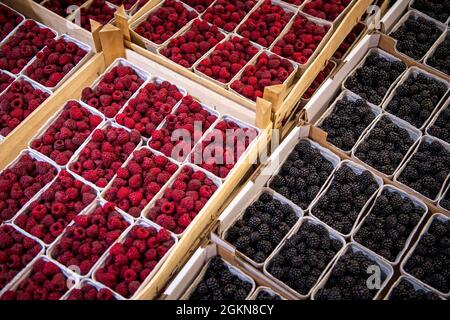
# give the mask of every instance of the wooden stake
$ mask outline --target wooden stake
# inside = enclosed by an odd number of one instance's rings
[[[116,10],[115,15],[115,24],[121,31],[124,39],[128,41],[132,40],[131,39],[130,34],[129,23],[128,18],[123,5]]]
[[[103,27],[103,25],[98,22],[94,20],[90,19],[91,31],[95,48],[94,48],[97,53],[102,51],[102,48],[99,33],[100,31]]]
[[[259,128],[265,128],[269,125],[271,121],[272,112],[272,104],[268,101],[264,99],[262,99],[258,97],[257,99],[256,108],[256,126]]]
[[[103,28],[99,33],[102,48],[105,60],[105,64],[109,65],[116,59],[120,57],[125,57],[125,50],[123,38],[122,33],[120,29],[110,24],[106,24]]]
[[[286,85],[284,84],[278,84],[280,85],[266,86],[264,90],[264,94],[263,96],[265,100],[269,101],[272,105],[272,111],[274,112],[278,111],[283,102],[284,98],[286,95]]]

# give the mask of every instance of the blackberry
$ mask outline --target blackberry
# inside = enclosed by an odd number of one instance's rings
[[[413,9],[420,11],[433,18],[444,23],[446,22],[449,16],[450,10],[450,0],[416,0],[411,3]]]
[[[448,53],[450,49],[450,33],[447,33],[447,34],[444,39],[436,48],[434,52],[427,60],[427,64],[428,64],[434,68],[448,75],[450,75],[450,61],[448,57]]]
[[[447,188],[447,192],[446,190],[444,197],[440,200],[439,205],[449,211],[450,211],[450,188]]]
[[[262,222],[260,218],[255,215],[256,216],[253,216],[249,219],[247,223],[249,227],[253,229],[257,229],[258,227]]]
[[[450,143],[450,108],[448,102],[443,108],[439,115],[436,119],[433,125],[429,128],[427,132],[431,135],[436,137],[447,142],[448,143]]]
[[[256,296],[255,300],[264,301],[275,301],[282,300],[282,298],[277,294],[273,292],[270,292],[264,289],[263,289],[259,291],[257,296]]]

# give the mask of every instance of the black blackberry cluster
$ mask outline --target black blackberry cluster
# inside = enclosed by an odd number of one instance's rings
[[[370,130],[368,134],[358,146],[355,152],[356,157],[381,172],[388,175],[393,174],[415,141],[410,136],[407,130],[397,125],[387,116],[382,116],[375,126]]]
[[[438,81],[421,72],[417,74],[410,74],[406,81],[397,87],[393,96],[385,110],[410,123],[419,129],[429,118],[446,92],[447,88],[444,82]]]
[[[245,300],[250,293],[252,286],[249,282],[242,280],[236,275],[231,272],[229,268],[222,259],[216,256],[212,258],[207,270],[203,278],[197,286],[195,290],[189,298],[191,300]]]
[[[412,8],[422,12],[431,17],[435,19],[444,23],[446,22],[450,14],[450,0],[414,0],[412,4]]]
[[[376,192],[379,187],[372,174],[367,170],[360,174],[355,173],[347,164],[345,164],[335,172],[332,182],[326,193],[321,196],[316,204],[312,209],[312,214],[336,230],[344,234],[350,233],[355,223],[360,212],[371,196]]]
[[[450,188],[448,188],[444,196],[440,201],[439,203],[441,207],[445,208],[445,209],[450,211]]]
[[[283,299],[278,295],[272,292],[267,292],[269,291],[262,289],[264,290],[260,290],[255,300],[264,301],[278,301]]]
[[[392,37],[397,40],[396,48],[401,52],[416,60],[420,60],[425,55],[442,33],[442,31],[433,22],[422,17],[415,17],[411,15],[407,19],[396,31],[391,34]]]
[[[420,280],[443,293],[448,293],[450,289],[450,220],[442,221],[435,217],[429,229],[421,238],[411,256],[407,261],[405,265],[405,271]]]
[[[293,226],[297,222],[298,218],[293,208],[287,204],[282,203],[265,191],[252,205],[247,208],[242,218],[234,223],[227,232],[226,240],[235,246],[241,252],[253,260],[258,263],[263,263]]]
[[[450,75],[450,57],[448,53],[449,51],[450,53],[450,33],[445,37],[444,41],[439,44],[436,48],[434,52],[431,57],[427,60],[427,64],[428,64],[434,68],[448,75]]]
[[[359,243],[392,262],[394,262],[399,254],[404,248],[407,240],[425,212],[423,208],[415,205],[411,199],[407,197],[403,198],[399,192],[385,189],[377,199],[372,209],[353,238]]]
[[[391,61],[377,53],[371,52],[367,57],[363,65],[355,71],[355,73],[345,81],[345,87],[351,91],[357,94],[364,99],[376,105],[379,105],[387,94],[391,85],[395,82],[400,75],[406,69],[406,65],[402,62],[397,60]]]
[[[269,263],[268,270],[273,276],[281,281],[294,290],[305,296],[316,283],[328,264],[329,264],[336,254],[342,247],[342,243],[336,239],[332,239],[328,231],[324,226],[305,221],[300,228],[297,233],[287,240],[280,250]]]
[[[450,171],[450,151],[446,150],[442,143],[437,140],[433,140],[432,142],[422,141],[418,149],[413,155],[399,176],[398,180],[418,192],[430,199],[435,199],[437,196]]]
[[[340,257],[336,264],[332,269],[331,274],[323,288],[318,291],[315,297],[316,300],[372,300],[376,295],[378,290],[374,289],[370,289],[367,285],[367,281],[370,275],[367,271],[370,266],[379,265],[376,261],[361,252],[353,252],[349,249],[344,255]],[[384,282],[386,278],[386,274],[381,270],[381,282]]]
[[[440,300],[440,296],[435,293],[431,291],[422,288],[416,289],[412,283],[404,278],[402,279],[392,291],[389,297],[389,300],[412,301]]]
[[[332,163],[323,156],[317,148],[312,146],[307,140],[301,140],[294,149],[282,166],[278,174],[273,179],[270,184],[271,188],[290,200],[303,209],[306,209],[319,192],[334,168]]]
[[[332,144],[345,151],[350,151],[356,143],[363,132],[376,117],[365,100],[359,99],[353,101],[347,97],[344,97],[336,102],[334,109],[326,119],[322,123],[319,127],[328,133],[328,139]]]
[[[448,104],[441,112],[432,126],[428,129],[428,133],[438,138],[447,142],[448,143],[450,143],[450,108]]]

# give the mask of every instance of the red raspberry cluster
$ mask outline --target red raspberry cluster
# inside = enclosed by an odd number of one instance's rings
[[[51,43],[36,55],[36,60],[30,65],[29,65],[25,71],[26,75],[32,79],[47,87],[52,88],[58,85],[66,74],[67,75],[87,54],[87,51],[79,47],[75,42],[69,41],[64,38],[61,38]]]
[[[91,28],[90,21],[91,19],[103,25],[105,25],[111,21],[114,17],[115,10],[106,3],[105,0],[95,0],[87,7],[82,7],[80,11],[80,23],[83,28],[91,32]]]
[[[102,206],[98,204],[91,213],[79,215],[74,218],[74,223],[68,226],[65,231],[63,236],[57,242],[51,253],[51,257],[67,267],[74,266],[78,267],[82,276],[87,275],[94,265],[110,246],[114,243],[130,224],[116,211],[114,205],[110,203],[107,203]]]
[[[101,80],[94,89],[89,87],[84,89],[82,92],[82,101],[102,112],[107,118],[113,118],[123,106],[139,88],[144,82],[135,71],[132,67],[118,65],[112,69],[112,70],[105,74]]]
[[[0,48],[0,69],[6,70],[11,72],[14,74],[19,74],[35,55],[39,51],[45,46],[52,43],[55,36],[54,32],[47,28],[42,28],[34,20],[26,20],[16,31]]]
[[[60,16],[65,17],[70,16],[68,15],[72,13],[72,11],[68,11],[68,8],[72,6],[80,6],[86,2],[85,0],[47,0],[49,1],[45,1],[42,5],[46,8],[54,12]],[[42,1],[37,1],[40,2]]]
[[[168,45],[160,50],[160,54],[179,64],[184,67],[189,68],[209,50],[219,42],[224,39],[224,35],[220,32],[216,26],[210,24],[204,20],[196,19],[193,22],[189,30],[183,34],[171,40]]]
[[[92,188],[75,179],[66,171],[62,170],[55,181],[34,201],[27,207],[25,211],[15,218],[14,223],[24,230],[48,244],[52,243],[63,231],[70,222],[86,207],[96,199],[96,193]]]
[[[324,69],[319,72],[314,81],[308,89],[304,94],[302,98],[307,100],[311,98],[312,96],[320,86],[328,77],[334,68],[335,66],[333,62],[328,62]]]
[[[52,181],[56,174],[56,169],[47,162],[35,160],[28,152],[19,158],[17,162],[3,171],[0,175],[0,223],[10,219],[39,191],[47,184]]]
[[[25,119],[49,97],[49,94],[39,89],[35,89],[30,82],[24,80],[16,79],[10,86],[0,97],[0,134],[6,137],[11,132]]]
[[[130,129],[137,129],[145,138],[150,138],[153,132],[166,116],[171,113],[173,108],[183,97],[183,93],[174,85],[166,81],[160,82],[162,83],[154,82],[148,83],[145,87],[140,90],[136,97],[130,100],[122,112],[116,116],[116,122]]]
[[[305,1],[306,0],[283,0],[281,1],[286,2],[293,5],[297,6],[301,6]]]
[[[87,301],[104,300],[117,300],[111,290],[105,287],[98,288],[89,282],[84,282],[79,289],[72,289],[68,295],[67,300]]]
[[[151,226],[147,226],[143,224],[138,224],[133,227],[127,235],[123,242],[114,244],[109,251],[109,255],[104,265],[97,270],[94,275],[95,279],[112,289],[123,297],[128,298],[132,297],[147,278],[160,261],[174,244],[175,242],[170,233],[164,229],[158,230]]]
[[[257,136],[258,132],[254,128],[241,127],[233,121],[229,120],[221,120],[206,136],[202,141],[202,143],[196,146],[191,156],[191,162],[195,163],[218,177],[223,179],[227,177],[229,173],[246,150],[250,144]]]
[[[134,217],[139,217],[142,211],[168,181],[177,170],[178,166],[163,156],[153,154],[149,149],[143,148],[133,153],[133,157],[125,167],[120,168],[117,172],[117,176],[114,180],[111,187],[106,190],[105,195],[105,199],[114,203],[122,210]]]
[[[293,16],[293,12],[284,9],[279,5],[273,4],[271,0],[265,0],[258,9],[255,10],[240,27],[238,31],[239,34],[255,42],[264,47],[269,47],[276,39]]]
[[[252,58],[258,53],[258,48],[252,45],[248,39],[235,36],[228,40],[218,44],[210,55],[201,60],[196,67],[198,71],[222,83],[229,83],[232,79],[247,63]]]
[[[333,58],[337,59],[341,59],[345,56],[349,49],[354,43],[359,36],[360,36],[364,29],[364,24],[360,23],[359,22],[352,30],[344,40],[343,42],[336,51],[333,56]]]
[[[38,255],[43,248],[39,243],[31,238],[24,235],[10,225],[4,225],[0,227],[0,291],[21,271]]]
[[[326,20],[333,22],[346,8],[352,0],[311,0],[306,3],[302,9],[302,11],[310,15]]]
[[[265,87],[284,83],[294,70],[294,68],[289,60],[281,58],[274,54],[268,54],[264,52],[258,56],[258,58],[255,65],[250,65],[245,68],[240,79],[236,80],[231,84],[231,88],[240,94],[256,102],[257,97],[263,97],[264,89]]]
[[[107,1],[117,6],[124,6],[125,10],[129,10],[139,1],[137,0],[109,0]]]
[[[7,290],[0,298],[2,300],[59,300],[69,289],[68,282],[68,278],[57,265],[46,258],[41,258],[32,265],[30,274],[18,284],[18,287],[14,290]]]
[[[14,80],[15,79],[4,72],[0,71],[0,92],[3,92]]]
[[[202,107],[200,103],[188,95],[184,98],[174,114],[167,116],[163,128],[154,131],[149,145],[152,149],[157,150],[170,157],[182,162],[190,152],[193,146],[217,119],[217,117]],[[180,141],[172,141],[172,135],[175,130],[187,130],[190,136],[190,141],[178,140]],[[178,152],[173,152],[176,146]]]
[[[198,15],[195,11],[186,9],[183,4],[174,0],[165,0],[162,6],[148,15],[147,19],[138,26],[135,30],[137,33],[150,41],[157,44],[161,44],[165,42],[190,21],[198,16]]]
[[[320,25],[299,14],[298,13],[290,29],[275,45],[272,49],[272,52],[301,64],[306,64],[315,51],[330,27],[326,25]]]
[[[101,117],[93,114],[83,107],[76,101],[70,101],[65,106],[62,112],[58,117],[43,134],[42,136],[32,141],[31,148],[43,154],[53,160],[59,165],[63,166],[67,164],[75,152],[81,146],[91,133],[102,121]]]
[[[128,131],[122,128],[117,128],[110,125],[105,128],[97,129],[93,132],[89,141],[82,150],[77,158],[69,164],[70,170],[100,188],[104,188],[138,145],[142,141],[139,132],[135,130]]]
[[[208,8],[202,17],[207,21],[228,32],[232,32],[256,4],[256,0],[217,0],[213,5]]]
[[[205,11],[214,1],[215,0],[182,0],[182,2],[183,2],[195,9],[197,12],[201,13]]]
[[[1,41],[6,38],[8,34],[12,32],[16,26],[20,24],[23,20],[23,17],[19,15],[8,7],[2,4],[0,4],[0,41]]]
[[[202,171],[195,171],[192,167],[185,165],[182,170],[177,176],[171,186],[166,189],[163,196],[157,200],[155,205],[148,213],[147,217],[161,226],[177,234],[181,234],[188,226],[206,204],[219,187]]]

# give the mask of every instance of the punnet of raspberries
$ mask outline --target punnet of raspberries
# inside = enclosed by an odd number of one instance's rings
[[[9,87],[0,97],[0,134],[5,137],[10,133],[49,97],[49,93],[37,88],[30,82],[21,78],[14,81]]]
[[[35,200],[29,204],[27,208],[18,216],[14,220],[15,224],[32,235],[42,240],[47,244],[51,244],[64,230],[69,223],[85,208],[95,200],[96,196],[96,192],[90,187],[75,179],[67,171],[62,170],[55,181]]]
[[[69,277],[59,266],[52,262],[45,256],[34,262],[30,268],[29,273],[23,280],[19,281],[17,288],[13,290],[11,289],[4,292],[0,298],[0,300],[59,300],[70,288],[69,284],[75,280]]]
[[[120,168],[117,172],[117,175],[112,184],[105,192],[105,199],[114,203],[117,207],[135,217],[139,217],[141,212],[169,180],[177,170],[178,166],[163,156],[155,154],[147,148],[143,148],[134,152],[132,158],[125,167]]]
[[[447,34],[443,41],[439,44],[437,46],[435,50],[427,60],[427,64],[440,71],[448,75],[450,75],[450,62],[448,58],[448,53],[450,49],[450,35],[448,34]]]
[[[407,240],[412,234],[415,227],[419,224],[420,220],[425,213],[425,209],[421,206],[413,202],[411,198],[404,193],[396,190],[384,189],[379,197],[377,197],[376,202],[354,236],[354,240],[381,256],[392,262],[396,261],[397,257],[405,247]]]
[[[205,20],[212,24],[213,24],[227,32],[233,32],[238,25],[256,4],[257,0],[216,0],[214,4],[210,6],[202,16]]]
[[[219,257],[216,256],[211,259],[205,274],[189,298],[189,300],[245,300],[251,292],[252,288],[252,284],[247,279],[243,279],[236,274],[236,270],[231,271],[230,267]]]
[[[124,239],[110,248],[106,260],[94,273],[94,278],[113,290],[124,298],[131,298],[138,290],[142,284],[174,244],[175,242],[170,232],[164,229],[158,230],[154,227],[141,222],[138,222],[128,233]]]
[[[171,157],[178,161],[183,161],[191,151],[195,144],[211,126],[217,120],[217,116],[206,109],[196,100],[190,95],[183,98],[175,113],[168,116],[165,121],[164,126],[160,129],[153,132],[149,145],[153,149],[159,151],[169,157]],[[172,136],[176,130],[182,130],[181,134],[189,135],[190,141],[181,140],[177,141],[172,141]]]
[[[141,142],[141,136],[137,130],[128,131],[122,128],[119,128],[109,125],[101,129],[96,129],[92,134],[88,142],[77,156],[69,165],[70,170],[100,188],[105,188],[108,183],[113,177],[129,156]]]
[[[85,0],[49,0],[42,3],[42,5],[46,8],[54,12],[60,16],[65,17],[69,16],[73,11],[71,8],[73,6],[79,7],[80,6],[86,2]],[[41,1],[34,1],[37,2],[41,3]]]
[[[190,21],[198,16],[198,15],[195,11],[187,9],[182,3],[175,0],[165,0],[162,5],[148,15],[145,21],[144,21],[136,27],[135,32],[150,41],[158,45],[162,44],[168,40]]]
[[[389,300],[400,301],[420,301],[437,300],[441,300],[439,295],[418,283],[414,280],[404,277],[400,281],[393,289],[388,298]]]
[[[352,0],[309,0],[304,6],[301,10],[306,13],[315,17],[322,19],[327,20],[331,22],[335,21],[338,17],[346,8],[350,4]]]
[[[226,236],[226,240],[235,246],[241,252],[251,259],[258,263],[263,263],[299,219],[291,205],[284,204],[269,193],[265,192],[252,205],[245,209],[244,216],[233,224],[228,230]]]
[[[442,199],[440,200],[439,205],[445,209],[449,211],[450,211],[450,188],[447,188],[447,190],[444,195]]]
[[[14,164],[10,165],[0,173],[0,222],[11,219],[21,208],[47,184],[52,181],[56,174],[56,170],[53,166],[46,162],[35,159],[33,155],[26,151]]]
[[[215,1],[213,0],[182,0],[182,2],[183,2],[196,10],[197,12],[202,13]]]
[[[0,291],[20,272],[43,250],[43,246],[33,239],[20,232],[13,226],[4,224],[0,228]]]
[[[279,55],[292,60],[302,65],[305,65],[316,51],[330,27],[328,24],[320,24],[309,19],[301,14],[297,14],[288,32],[284,34],[282,38],[275,44],[271,51]]]
[[[307,90],[302,97],[302,99],[309,100],[319,88],[322,85],[324,81],[328,79],[329,76],[334,69],[336,65],[333,61],[329,61],[322,71],[320,71],[313,82]]]
[[[14,74],[19,74],[37,53],[39,51],[45,46],[54,42],[55,33],[48,28],[41,27],[33,20],[27,20],[8,38],[6,42],[1,45],[0,50],[0,68],[9,71]]]
[[[109,0],[107,1],[117,6],[124,6],[125,10],[129,10],[139,1],[137,0]]]
[[[103,205],[98,204],[86,214],[77,215],[74,219],[74,223],[69,225],[65,230],[63,235],[56,243],[51,251],[51,257],[67,267],[78,267],[80,275],[85,276],[91,271],[93,266],[106,251],[120,236],[130,224],[130,223],[119,214],[112,203],[106,203]]]
[[[206,57],[202,59],[196,67],[196,70],[222,83],[229,83],[233,78],[258,52],[258,48],[250,43],[250,41],[246,38],[242,38],[234,36],[228,40],[218,44],[213,51]]]
[[[440,1],[438,0],[416,0],[411,3],[412,8],[418,10],[435,19],[444,23],[446,22],[449,16],[450,8],[450,2],[447,0]]]
[[[31,148],[39,152],[53,160],[59,165],[63,166],[67,164],[73,155],[80,147],[92,132],[102,121],[102,117],[95,115],[75,101],[69,101],[65,105],[61,114],[52,122],[48,128],[42,135],[31,142]]]
[[[193,21],[191,27],[187,31],[175,38],[171,39],[167,45],[159,51],[161,55],[166,57],[178,64],[186,68],[191,68],[194,63],[200,59],[200,58],[225,37],[219,30],[217,26],[211,25],[205,20],[197,19]]]
[[[0,71],[0,92],[3,92],[15,79],[9,75],[4,72]]]
[[[121,113],[117,115],[115,119],[119,124],[131,129],[135,129],[140,132],[143,137],[150,138],[155,130],[172,111],[174,106],[182,99],[183,93],[174,85],[167,81],[160,82],[162,83],[154,82],[149,83],[140,90],[136,97],[129,101]]]
[[[230,119],[225,118],[216,124],[213,130],[209,132],[200,143],[196,145],[191,155],[190,161],[198,165],[221,179],[225,179],[244,154],[249,146],[257,137],[259,133],[256,129],[248,127],[242,126]]]
[[[448,143],[450,143],[450,105],[446,104],[443,108],[439,115],[436,119],[434,123],[427,129],[427,133],[444,141]]]
[[[281,296],[271,291],[265,290],[267,289],[264,289],[260,290],[254,300],[261,301],[276,301],[283,300]]]
[[[109,289],[100,284],[96,283],[95,284],[89,280],[87,280],[81,284],[80,288],[74,288],[68,293],[67,300],[86,301],[105,300],[117,300],[115,294]]]
[[[195,169],[188,165],[185,165],[175,178],[172,184],[165,189],[164,193],[156,202],[155,206],[149,210],[147,217],[164,228],[174,232],[176,234],[181,234],[195,218],[218,189],[219,185],[209,177],[202,171]]]
[[[4,40],[16,27],[20,23],[23,21],[23,17],[19,15],[8,7],[2,4],[0,6],[0,41]]]
[[[270,187],[305,210],[315,198],[326,181],[334,169],[333,165],[328,159],[324,157],[319,149],[311,144],[308,140],[301,140],[295,147],[285,162],[276,176],[271,180]]]
[[[338,60],[343,59],[349,51],[350,47],[355,43],[356,39],[360,36],[364,29],[364,24],[362,23],[358,23],[347,36],[338,48],[332,57]]]
[[[274,3],[270,0],[265,0],[244,22],[238,29],[238,33],[242,36],[264,47],[270,47],[271,45],[279,35],[294,15],[294,12],[287,9],[283,9],[280,5]]]
[[[144,83],[144,79],[140,78],[140,77],[133,68],[128,66],[118,65],[104,75],[99,83],[93,88],[88,87],[82,90],[82,101],[105,114],[106,117],[113,118],[131,97],[140,87]]]
[[[105,25],[111,21],[114,17],[115,9],[110,6],[105,0],[95,0],[87,7],[82,7],[80,10],[80,22],[82,27],[87,30],[91,32],[91,27],[90,20],[94,20],[102,25]]]
[[[290,61],[282,58],[274,54],[263,52],[258,57],[256,63],[246,66],[240,78],[231,83],[231,88],[240,94],[251,100],[256,101],[257,97],[263,97],[265,87],[284,83],[294,71],[294,67]]]

